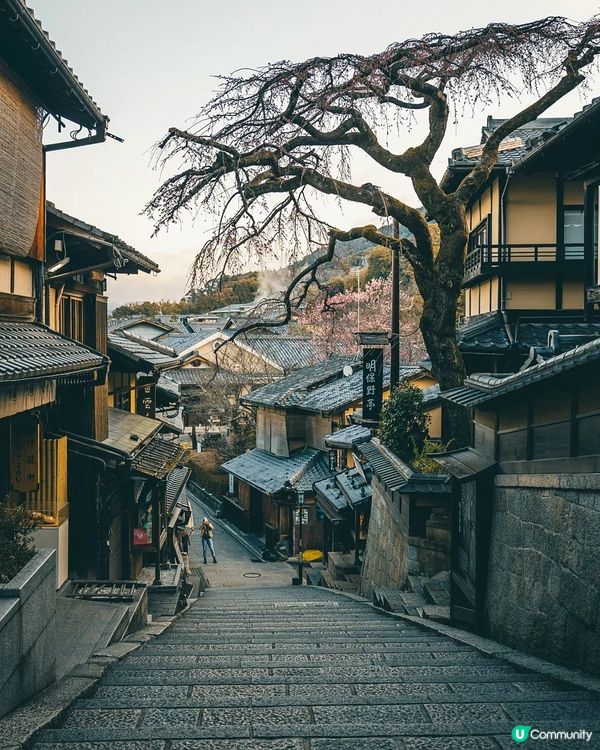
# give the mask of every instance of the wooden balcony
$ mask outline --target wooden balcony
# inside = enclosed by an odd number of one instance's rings
[[[479,246],[468,252],[465,259],[464,282],[470,281],[480,276],[488,275],[495,271],[505,272],[509,270],[538,270],[547,269],[551,270],[557,267],[579,263],[583,272],[584,250],[583,244],[505,244]]]

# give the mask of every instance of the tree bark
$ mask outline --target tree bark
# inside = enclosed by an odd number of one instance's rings
[[[464,269],[464,258],[467,241],[467,232],[464,217],[461,217],[458,228],[455,224],[445,229],[443,221],[440,225],[440,246],[430,279],[419,279],[419,273],[415,276],[423,301],[423,308],[420,322],[420,327],[425,345],[431,359],[432,373],[439,382],[442,391],[462,386],[466,375],[465,365],[456,340],[456,321],[459,297],[461,293]],[[456,408],[447,402],[444,406],[447,432],[453,438],[453,447],[461,447],[470,443],[471,436],[471,415],[468,409]]]

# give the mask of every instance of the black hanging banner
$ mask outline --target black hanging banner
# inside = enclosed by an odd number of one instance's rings
[[[383,348],[364,348],[363,353],[363,420],[378,421],[380,416],[382,402],[384,353]]]

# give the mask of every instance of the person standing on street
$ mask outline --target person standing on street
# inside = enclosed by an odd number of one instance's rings
[[[206,516],[204,517],[200,526],[204,564],[207,564],[207,548],[210,552],[213,559],[213,563],[217,564],[217,561],[214,550],[213,537],[214,528]]]

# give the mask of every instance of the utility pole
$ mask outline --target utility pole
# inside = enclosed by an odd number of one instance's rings
[[[400,249],[397,243],[392,250],[392,262],[391,283],[392,287],[390,339],[390,386],[392,390],[398,385],[400,377]],[[399,223],[395,218],[393,221],[393,237],[399,240]]]

